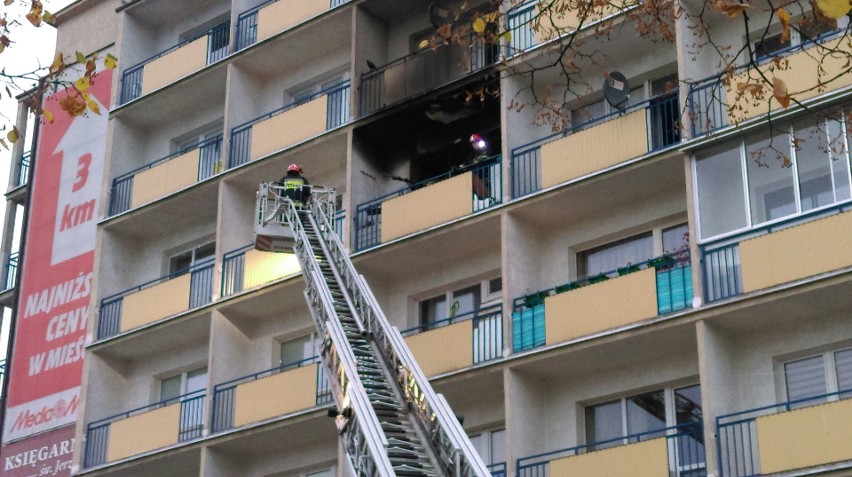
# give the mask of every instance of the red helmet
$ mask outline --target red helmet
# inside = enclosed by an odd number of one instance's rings
[[[297,164],[293,163],[288,166],[288,172],[293,172],[293,171],[301,174],[303,171],[301,167]]]

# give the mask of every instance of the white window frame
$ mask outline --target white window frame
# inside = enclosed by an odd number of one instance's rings
[[[602,95],[602,91],[582,99],[573,106],[568,108],[566,118],[570,129],[584,126],[589,122],[597,120],[599,118],[589,118],[586,122],[575,125],[573,119],[575,111],[580,111],[598,102],[602,102],[604,107],[604,117],[614,113],[619,110],[609,104]],[[642,81],[631,89],[631,92],[641,88],[644,97],[641,101],[646,101],[660,95],[652,96],[653,92],[653,83],[671,76],[677,77],[678,73],[677,68],[674,71],[653,77],[649,79]],[[631,107],[635,102],[630,100],[627,107]],[[598,94],[602,97],[597,98]],[[648,133],[650,135],[650,127]],[[597,99],[591,100],[593,98]]]
[[[303,102],[309,97],[345,81],[349,78],[348,70],[333,73],[316,78],[308,82],[289,88],[285,89],[283,98],[285,106]]]
[[[222,117],[201,127],[176,137],[171,140],[172,146],[172,153],[175,153],[196,147],[203,142],[223,133],[224,121]]]
[[[751,43],[752,52],[756,55],[757,47],[760,43],[775,38],[779,38],[783,34],[781,24],[775,24],[770,30],[771,32],[764,35],[762,31],[757,31],[750,33],[748,38],[752,40]],[[777,51],[801,45],[804,41],[811,41],[814,39],[806,39],[794,28],[802,18],[802,15],[798,15],[790,20],[789,39],[787,43]],[[849,16],[844,16],[836,20],[837,28],[833,31],[838,33],[845,29],[849,26]],[[762,56],[755,56],[754,61],[758,63],[764,63],[771,60],[775,55],[776,51]],[[802,14],[813,17],[814,13],[811,10]],[[743,58],[742,64],[745,65],[749,63],[749,58]],[[819,36],[829,33],[833,30],[829,30]]]
[[[208,367],[205,363],[204,365],[190,368],[182,372],[165,375],[157,380],[158,389],[157,396],[158,398],[156,402],[162,402],[167,400],[162,395],[164,382],[180,376],[180,391],[178,395],[172,398],[168,398],[168,401],[173,401],[178,402],[178,398],[187,394],[188,392],[187,387],[189,374],[204,370],[205,376],[209,379],[209,371]],[[197,392],[206,391],[209,382],[206,382],[204,388],[192,392]]]
[[[207,241],[203,241],[191,247],[185,247],[177,252],[169,253],[165,261],[166,263],[166,269],[169,275],[179,272],[187,273],[194,267],[200,264],[214,261],[216,256],[216,244],[215,240],[211,240]],[[190,255],[190,263],[189,267],[179,268],[172,270],[174,261],[188,254]],[[201,258],[197,257],[199,250],[210,245],[213,245],[213,251],[209,256],[205,256]]]
[[[815,353],[811,352],[797,355],[793,357],[787,357],[779,361],[777,366],[779,379],[778,384],[783,402],[790,401],[787,383],[786,365],[790,363],[821,356],[822,358],[822,371],[825,378],[826,388],[825,394],[837,393],[845,390],[839,389],[838,372],[835,356],[836,353],[852,351],[852,347],[848,344],[840,347],[833,347],[824,351]],[[831,402],[839,400],[839,396],[835,395],[827,397],[827,401]]]
[[[501,301],[503,288],[501,274],[473,282],[461,282],[450,287],[443,293],[430,294],[421,298],[416,300],[417,306],[417,326],[425,326],[429,324],[425,322],[422,310],[422,304],[427,301],[437,298],[443,295],[447,305],[448,315],[454,301],[454,293],[479,285],[480,289],[479,306],[480,309],[486,307],[495,305]],[[490,281],[501,278],[501,289],[497,291],[490,291]],[[437,322],[451,318],[448,316],[437,320]]]
[[[303,339],[308,336],[309,342],[313,343],[314,354],[310,356],[302,356],[301,361],[315,356],[319,356],[322,343],[322,338],[316,330],[313,330],[306,333],[297,334],[293,334],[275,339],[277,354],[273,359],[278,363],[277,366],[282,366],[292,364],[283,362],[282,354],[285,343]]]
[[[507,463],[504,461],[494,461],[493,450],[493,435],[498,432],[504,432],[504,444],[507,442],[507,437],[505,426],[501,426],[497,427],[490,427],[477,430],[472,432],[468,432],[469,438],[472,440],[480,436],[484,439],[482,443],[482,448],[477,450],[484,463],[488,466],[501,463]],[[504,445],[503,452],[505,457],[506,450]]]

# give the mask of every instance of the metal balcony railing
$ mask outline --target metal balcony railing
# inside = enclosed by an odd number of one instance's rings
[[[747,410],[717,417],[716,424],[719,467],[722,477],[747,477],[761,475],[760,453],[758,451],[758,438],[756,421],[760,417],[784,412],[804,407],[814,406],[845,399],[852,397],[852,388],[839,391]]]
[[[16,281],[19,262],[19,252],[13,252],[7,256],[3,264],[3,282],[4,290],[14,289]]]
[[[514,299],[512,323],[513,329],[513,351],[518,352],[536,348],[544,345],[546,341],[545,330],[545,308],[544,303],[546,298],[614,278],[650,268],[656,269],[657,311],[660,316],[692,307],[693,293],[690,256],[688,252],[658,257],[635,265],[629,265],[610,271],[571,282]]]
[[[349,121],[349,102],[350,82],[346,81],[337,85],[332,86],[310,96],[263,115],[232,129],[230,143],[230,154],[228,166],[229,169],[240,165],[249,162],[251,154],[252,128],[255,124],[295,108],[322,96],[328,96],[326,123],[326,130],[330,130],[343,125]],[[290,145],[282,145],[285,147]]]
[[[230,29],[230,21],[226,21],[187,39],[168,49],[163,51],[124,71],[122,75],[119,99],[119,104],[124,104],[141,96],[143,80],[143,72],[145,65],[198,39],[206,36],[208,42],[206,64],[211,64],[224,58],[229,55]]]
[[[269,0],[257,6],[242,13],[238,17],[236,35],[236,52],[250,46],[257,42],[257,32],[258,12],[263,8],[280,0]],[[352,0],[330,0],[329,9],[332,9],[350,2]]]
[[[90,468],[106,463],[109,447],[109,433],[111,424],[116,422],[170,405],[180,403],[179,433],[176,437],[176,442],[182,442],[200,438],[203,434],[205,391],[201,390],[141,407],[90,423],[87,427],[83,468]]]
[[[624,112],[616,111],[581,124],[558,132],[524,145],[512,149],[512,156],[510,165],[511,181],[511,193],[513,198],[521,197],[535,192],[541,189],[541,165],[540,150],[543,145],[571,134],[600,125],[625,113],[646,109],[649,128],[648,135],[648,152],[653,152],[675,146],[681,141],[680,126],[680,113],[679,96],[675,94],[667,94],[638,103],[627,108]]]
[[[506,46],[505,56],[510,57],[519,54],[536,45],[537,40],[533,28],[534,19],[536,15],[536,10],[537,0],[533,0],[518,5],[511,9],[506,14],[506,28],[510,33],[510,38]]]
[[[666,438],[669,464],[669,475],[676,477],[706,477],[706,461],[704,441],[703,422],[698,420],[688,423],[672,427],[628,435],[623,437],[595,442],[564,449],[534,455],[518,459],[516,465],[516,477],[545,477],[550,475],[550,463],[557,459],[576,456],[632,443],[642,442],[657,438]],[[625,469],[634,469],[633,465],[629,462],[621,462]]]
[[[725,79],[729,77],[730,72],[723,72],[689,84],[687,104],[691,121],[691,134],[693,138],[714,132],[720,129],[731,125],[729,116],[729,112],[735,110],[734,98],[728,98],[726,85],[724,83]],[[772,58],[784,57],[847,34],[846,30],[828,32],[815,38],[816,42],[806,41],[773,52],[771,56],[756,59],[758,63],[763,63],[768,61]],[[750,65],[744,65],[734,69],[734,74],[740,73],[749,69]]]
[[[356,214],[354,220],[355,250],[359,251],[379,245],[381,238],[381,226],[382,218],[381,211],[382,203],[413,191],[466,172],[472,172],[480,186],[472,195],[474,213],[494,207],[502,203],[502,163],[500,155],[495,155],[476,163],[470,164],[462,167],[414,184],[356,206]]]
[[[121,329],[122,304],[125,297],[132,294],[179,277],[187,273],[191,273],[189,294],[187,308],[189,310],[203,306],[211,302],[212,298],[214,267],[214,263],[212,259],[195,264],[190,267],[139,285],[110,296],[101,300],[97,328],[97,339],[102,340],[119,334]]]
[[[487,466],[491,473],[492,477],[506,477],[507,473],[507,466],[506,462],[501,462],[499,463],[494,463]]]
[[[400,333],[405,337],[472,319],[473,333],[471,337],[473,354],[471,363],[475,364],[501,358],[503,357],[503,313],[501,304],[496,304],[452,317],[404,330]]]
[[[245,376],[214,386],[212,422],[212,432],[220,432],[234,427],[233,419],[235,410],[236,390],[239,385],[316,363],[321,364],[319,356],[315,356]],[[321,365],[317,367],[317,382],[316,406],[332,403],[333,398],[328,376],[326,374],[325,367]],[[268,396],[269,399],[275,399],[277,396]]]
[[[15,187],[19,187],[27,184],[29,174],[31,151],[26,151],[28,152],[23,153],[19,161],[18,173],[16,178]]]
[[[495,63],[499,56],[499,46],[492,44],[477,36],[469,38],[469,45],[451,45],[441,46],[435,50],[427,49],[413,53],[380,67],[362,74],[359,102],[359,115],[364,116],[404,100],[437,88],[462,78],[466,75],[487,67]]]
[[[158,166],[194,150],[199,149],[199,159],[197,181],[205,180],[224,169],[220,163],[223,135],[219,135],[184,149],[133,170],[114,179],[110,191],[110,199],[109,214],[112,216],[126,211],[131,208],[133,193],[133,182],[135,175]]]

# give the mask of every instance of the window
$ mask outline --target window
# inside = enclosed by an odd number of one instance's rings
[[[348,73],[337,73],[324,79],[317,80],[307,85],[303,84],[285,92],[284,105],[302,103],[309,100],[314,96],[335,86],[341,83],[348,77]]]
[[[169,258],[169,274],[182,273],[188,272],[192,267],[213,261],[215,254],[215,242],[211,242],[193,248],[187,251],[174,255]]]
[[[497,429],[499,430],[484,431],[470,436],[470,440],[474,447],[482,458],[485,465],[492,465],[506,462],[505,457],[505,440],[506,436],[505,429]]]
[[[295,472],[278,472],[271,474],[264,475],[267,477],[336,477],[336,466],[330,467],[319,470],[315,469],[310,471]]]
[[[815,21],[810,18],[805,22],[800,18],[791,20],[791,26],[789,34],[789,38],[787,42],[781,42],[782,32],[764,36],[760,38],[761,34],[753,34],[752,38],[759,37],[754,43],[753,52],[755,60],[760,60],[774,55],[792,46],[798,45],[807,41],[814,41],[823,35],[833,30],[829,24],[821,21]],[[849,19],[844,18],[837,21],[838,29],[846,28]]]
[[[208,36],[208,41],[207,64],[212,63],[227,56],[230,39],[230,30],[229,26],[228,15],[226,14],[210,21],[206,22],[179,35],[180,42],[187,41],[206,33]]]
[[[818,355],[786,362],[783,365],[785,389],[788,401],[806,400],[810,398],[848,390],[852,391],[852,348],[842,350],[826,352]],[[789,408],[794,408],[812,405],[816,402],[823,402],[827,399],[821,399],[790,404]],[[851,393],[843,393],[843,397],[848,397]]]
[[[207,367],[201,367],[160,380],[160,386],[159,401],[167,403],[187,394],[193,394],[205,390],[207,386]],[[192,396],[186,396],[191,398]]]
[[[590,277],[613,271],[629,264],[639,264],[647,261],[654,257],[654,244],[651,231],[635,236],[616,242],[578,253],[578,277]]]
[[[212,176],[220,171],[221,167],[218,162],[221,154],[221,139],[223,128],[223,121],[221,119],[176,138],[172,140],[172,152],[177,153],[199,148],[199,160],[198,181],[202,180]]]
[[[297,338],[287,340],[280,343],[280,365],[283,366],[298,363],[306,359],[318,356],[321,343],[321,339],[317,333],[314,332]]]
[[[499,300],[502,289],[502,279],[498,277],[491,279],[485,280],[474,285],[454,290],[420,301],[419,305],[420,311],[420,326],[427,325],[474,312],[482,308],[483,304]]]
[[[649,81],[639,82],[630,89],[627,107],[639,104],[651,97],[668,97],[672,94],[677,92],[677,72]],[[610,114],[615,113],[618,109],[611,105],[603,98],[571,109],[570,114],[572,128],[577,128]],[[669,114],[667,107],[651,107],[652,115],[651,121],[655,124],[659,123],[661,133],[667,130],[671,140],[676,130],[679,140],[679,128],[675,129],[669,122],[674,119],[679,123],[679,104],[675,101],[673,105],[676,114]],[[659,140],[663,141],[665,137],[661,136]],[[661,147],[661,145],[655,143],[655,147]]]
[[[585,407],[585,419],[586,441],[589,451],[597,450],[666,435],[666,428],[677,427],[676,431],[670,430],[669,434],[678,434],[675,444],[678,449],[678,469],[684,470],[704,468],[705,457],[701,433],[703,416],[701,405],[700,384],[685,387],[662,389],[631,396],[591,406]]]
[[[839,114],[818,118],[813,117],[798,121],[772,136],[754,135],[741,142],[726,145],[696,157],[695,168],[700,234],[703,239],[741,230],[847,201],[852,199],[846,125]]]
[[[689,252],[689,239],[688,224],[683,224],[668,228],[662,230],[662,241],[663,253],[666,255],[673,255],[680,256]]]

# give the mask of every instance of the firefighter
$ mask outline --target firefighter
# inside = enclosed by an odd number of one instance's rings
[[[310,194],[309,182],[302,174],[304,170],[297,164],[293,163],[288,166],[287,174],[281,178],[280,182],[284,189],[284,196],[292,200],[297,206],[302,207],[309,200]]]

